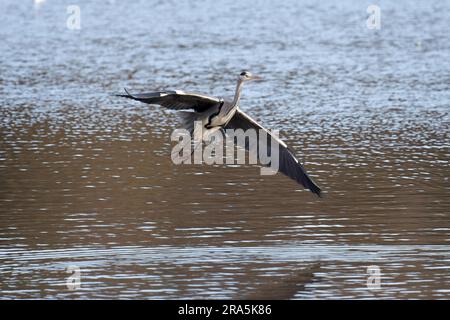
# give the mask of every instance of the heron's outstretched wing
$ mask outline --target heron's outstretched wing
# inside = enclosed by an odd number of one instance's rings
[[[307,174],[301,163],[296,158],[292,151],[287,146],[285,143],[273,135],[245,113],[238,109],[233,117],[226,126],[226,129],[241,129],[246,130],[251,128],[257,130],[263,129],[271,139],[267,139],[267,149],[269,154],[271,148],[272,138],[279,146],[279,171],[296,181],[320,197],[321,195],[321,190],[317,185]],[[245,147],[250,152],[256,152],[259,160],[260,155],[256,146],[250,142],[247,142]],[[272,157],[276,155],[271,154]]]
[[[182,91],[161,91],[138,94],[131,94],[125,89],[126,94],[116,95],[117,96],[124,97],[140,101],[149,104],[153,104],[160,105],[169,109],[177,110],[188,109],[192,109],[198,112],[202,112],[220,103],[222,101],[218,98],[195,93],[190,93]]]

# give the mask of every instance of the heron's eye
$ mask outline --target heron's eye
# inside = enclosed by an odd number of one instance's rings
[[[240,74],[242,76],[246,76],[247,74],[245,71]]]

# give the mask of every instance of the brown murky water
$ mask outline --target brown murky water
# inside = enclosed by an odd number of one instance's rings
[[[242,24],[251,4],[205,2],[183,5],[174,13],[169,2],[124,4],[118,1],[92,4],[80,0],[82,28],[78,32],[66,29],[66,5],[48,0],[38,7],[30,3],[1,2],[1,26],[0,95],[0,298],[269,298],[282,299],[321,298],[450,298],[449,103],[450,99],[448,5],[437,1],[417,6],[381,3],[384,25],[379,31],[365,29],[366,6],[352,1],[342,4],[289,1],[280,6],[261,1],[243,33]],[[172,88],[231,95],[236,73],[244,67],[263,75],[267,81],[245,87],[242,108],[270,128],[282,128],[282,135],[327,194],[320,200],[283,176],[263,177],[256,166],[173,165],[170,159],[170,134],[179,122],[173,112],[108,96],[125,86],[138,90]],[[367,266],[378,266],[381,273],[381,289],[369,289]],[[70,265],[80,269],[81,287],[71,291],[66,285]]]

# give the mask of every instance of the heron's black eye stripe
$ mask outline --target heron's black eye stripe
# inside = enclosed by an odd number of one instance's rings
[[[245,70],[244,72],[243,72],[239,75],[244,76],[246,75],[246,74]]]

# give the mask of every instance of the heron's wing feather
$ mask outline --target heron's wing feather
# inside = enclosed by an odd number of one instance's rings
[[[271,145],[273,141],[278,144],[279,154],[279,171],[294,180],[320,197],[321,195],[321,190],[317,185],[307,174],[304,168],[284,142],[272,135],[270,131],[267,130],[245,113],[238,109],[233,117],[227,125],[225,129],[241,129],[245,130],[249,129],[264,130],[270,138],[266,140],[267,142],[267,153],[273,157],[271,150]],[[269,158],[262,159],[266,156],[259,153],[257,145],[254,142],[250,141],[246,143],[246,149],[250,152],[256,152],[261,163],[268,163]]]
[[[188,109],[192,109],[198,112],[202,112],[218,104],[221,100],[218,98],[200,94],[181,91],[161,91],[138,94],[131,94],[125,89],[126,94],[118,95],[116,96],[124,97],[140,101],[149,104],[153,104],[160,105],[169,109],[177,110]]]

